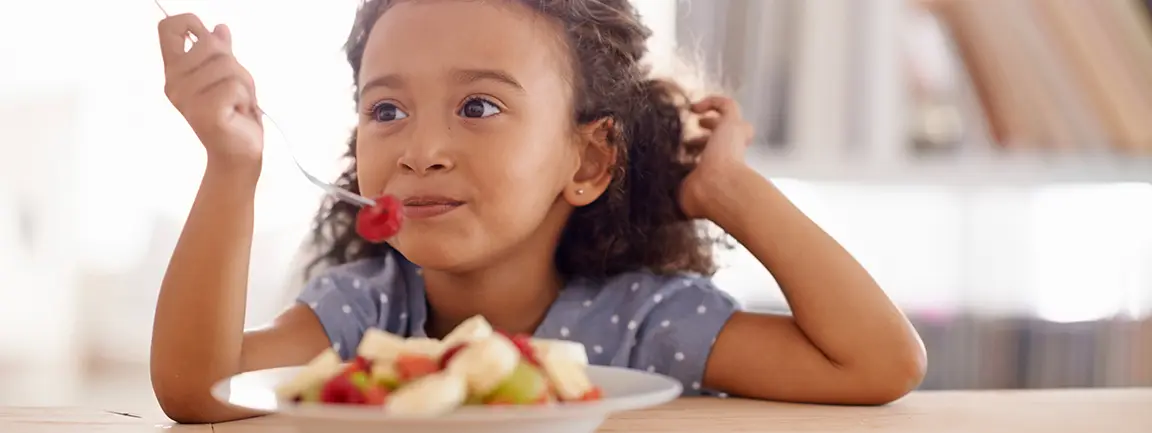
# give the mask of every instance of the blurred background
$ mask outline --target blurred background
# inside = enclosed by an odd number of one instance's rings
[[[737,95],[760,135],[748,158],[855,255],[915,321],[932,359],[924,389],[1087,387],[1152,385],[1152,3],[1141,0],[633,0],[655,31],[652,60],[659,70],[680,75],[686,71],[676,59],[689,59],[706,80]],[[150,0],[0,2],[0,405],[97,405],[154,408],[146,367],[153,307],[162,274],[194,195],[204,163],[203,148],[165,97],[154,25],[163,16]],[[170,12],[197,12],[206,22],[230,24],[238,57],[255,75],[262,105],[283,129],[268,128],[266,167],[260,185],[247,323],[263,324],[290,300],[300,284],[300,247],[320,194],[291,166],[290,151],[321,178],[333,178],[354,118],[350,71],[340,51],[359,1],[169,0],[162,2]],[[778,311],[788,308],[765,270],[742,249],[726,251],[718,282],[753,310]]]

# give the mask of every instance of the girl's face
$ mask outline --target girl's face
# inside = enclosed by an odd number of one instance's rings
[[[360,190],[367,194],[393,194],[405,203],[405,227],[390,243],[414,263],[433,269],[468,271],[531,244],[550,257],[557,237],[573,207],[562,198],[579,167],[571,110],[571,84],[566,77],[567,63],[559,32],[553,24],[514,2],[438,1],[401,2],[387,11],[370,31],[359,77],[361,89],[356,159]]]

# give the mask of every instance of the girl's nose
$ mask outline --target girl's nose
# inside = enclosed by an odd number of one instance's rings
[[[413,137],[414,141],[399,158],[398,165],[402,170],[423,176],[439,172],[446,172],[454,168],[454,163],[449,150],[451,140],[449,136],[449,128],[439,125],[429,125],[419,129]]]
[[[400,168],[406,171],[412,172],[422,176],[442,171],[449,171],[453,164],[445,158],[429,157],[422,158],[420,157],[412,157],[410,158],[401,158],[399,161]]]

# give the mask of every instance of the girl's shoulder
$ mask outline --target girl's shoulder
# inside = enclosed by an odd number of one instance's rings
[[[383,256],[361,259],[350,262],[321,269],[307,284],[305,288],[317,286],[329,286],[353,288],[368,287],[383,287],[380,285],[371,283],[392,282],[403,276],[407,268],[416,269],[399,254],[391,253]]]
[[[589,332],[619,331],[622,337],[635,337],[643,333],[645,327],[655,325],[655,329],[668,328],[675,323],[681,322],[685,325],[706,322],[724,323],[733,312],[740,309],[738,302],[726,292],[716,287],[710,277],[689,273],[662,274],[642,270],[615,275],[601,280],[580,279],[570,282],[554,307],[554,314],[568,317],[573,326]]]
[[[669,302],[674,303],[683,298],[699,295],[722,298],[727,301],[735,302],[727,293],[716,287],[711,278],[700,274],[680,272],[676,273],[655,273],[645,269],[622,273],[603,279],[595,280],[582,278],[574,280],[566,290],[583,294],[596,303],[627,305],[653,305]]]
[[[687,273],[662,274],[644,271],[622,273],[602,280],[578,279],[570,281],[537,333],[540,337],[566,339],[583,343],[588,350],[589,361],[594,364],[627,367],[661,373],[680,380],[688,394],[700,394],[704,367],[716,338],[731,316],[741,308],[734,298],[715,286],[710,277]]]

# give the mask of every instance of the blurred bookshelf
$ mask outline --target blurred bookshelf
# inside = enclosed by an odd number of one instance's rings
[[[674,24],[658,27],[674,29],[677,54],[703,70],[705,81],[734,95],[759,134],[746,156],[767,177],[800,181],[779,183],[797,199],[812,198],[812,217],[826,216],[830,232],[839,233],[895,298],[924,299],[904,306],[928,349],[931,367],[922,389],[1152,386],[1152,320],[1143,306],[1150,286],[1139,286],[1142,258],[1125,265],[1126,249],[1149,251],[1140,231],[1124,232],[1121,216],[1141,212],[1140,203],[1073,211],[1067,206],[1038,206],[1038,191],[1074,189],[1089,183],[1085,191],[1152,185],[1152,0],[633,0],[655,10],[659,4],[675,5]],[[783,296],[760,283],[771,278],[746,251],[729,256],[731,273],[718,275],[718,284],[748,296],[745,307],[753,311],[788,312]],[[1106,273],[1130,276],[1070,284],[1062,267],[1096,267],[1074,253],[1079,238],[1125,238],[1092,252],[1111,261]],[[1074,310],[1130,290],[1131,311],[1062,317],[1040,311],[1040,302]],[[858,194],[874,201],[886,192],[915,190],[923,184],[930,195],[901,197],[942,197],[939,213],[891,201],[856,205],[845,197]],[[1051,224],[1077,233],[1037,228],[1055,212],[1077,223]],[[882,212],[860,215],[869,206],[890,206],[887,215],[903,228],[881,224]],[[938,260],[909,260],[913,254],[880,253],[899,249],[940,255]],[[1048,253],[1077,259],[1046,259]],[[1056,301],[1073,294],[1078,301]],[[880,184],[890,188],[860,188]]]
[[[676,4],[676,43],[705,67],[709,81],[716,81],[738,97],[761,137],[749,151],[748,160],[770,177],[858,184],[951,184],[1152,183],[1152,1],[1146,0],[808,0],[727,1],[679,0]]]

